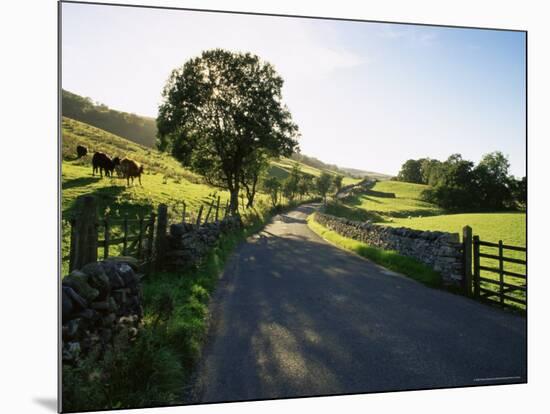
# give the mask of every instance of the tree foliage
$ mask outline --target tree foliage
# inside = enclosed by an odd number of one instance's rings
[[[297,148],[298,129],[292,120],[289,110],[282,102],[281,90],[284,81],[276,72],[272,65],[249,53],[237,53],[219,49],[205,51],[199,56],[188,61],[181,67],[173,71],[165,86],[157,120],[159,148],[170,152],[185,165],[204,176],[208,183],[228,190],[231,195],[231,212],[238,212],[238,192],[242,186],[253,192],[260,174],[265,165],[261,160],[277,156],[290,156]]]
[[[276,177],[272,176],[267,178],[263,181],[263,189],[270,197],[271,202],[273,207],[277,206],[282,185],[280,180]]]
[[[300,167],[298,164],[294,164],[291,170],[289,176],[285,180],[283,184],[283,194],[289,201],[293,201],[298,194],[299,188],[300,179],[302,174],[301,173]]]
[[[408,160],[402,167],[399,178],[406,178],[410,181],[430,185],[428,189],[424,191],[424,198],[428,201],[435,203],[444,208],[451,210],[499,210],[526,205],[526,179],[517,180],[509,174],[509,161],[501,152],[495,151],[484,156],[477,166],[473,162],[463,159],[460,154],[453,154],[444,162],[430,159]]]
[[[401,169],[398,174],[397,179],[400,181],[415,183],[421,183],[423,179],[422,180],[421,165],[421,160],[417,160],[409,159],[402,165]]]
[[[337,193],[341,190],[343,182],[343,178],[345,178],[341,175],[337,175],[333,177],[333,182],[335,189],[336,193]]]
[[[323,199],[326,205],[326,197],[333,183],[333,176],[330,174],[326,172],[322,172],[320,176],[316,178],[316,187],[317,191],[319,194]]]

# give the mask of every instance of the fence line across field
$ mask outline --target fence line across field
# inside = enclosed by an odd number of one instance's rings
[[[152,269],[154,259],[160,268],[159,257],[154,258],[154,250],[163,251],[166,247],[166,236],[169,225],[168,206],[164,204],[159,204],[157,213],[152,213],[135,218],[105,216],[100,218],[97,211],[97,204],[95,198],[91,196],[83,196],[77,202],[76,215],[67,220],[70,225],[70,242],[69,271],[81,268],[84,264],[98,260],[98,249],[103,249],[103,259],[110,258],[111,246],[122,246],[121,252],[123,256],[131,255],[146,264],[148,269]],[[206,213],[204,217],[205,206],[201,204],[196,214],[189,210],[186,201],[181,201],[182,211],[175,216],[182,219],[176,223],[188,223],[198,226],[206,224],[210,221],[219,221],[221,216],[220,211],[220,196],[208,202]],[[226,203],[223,218],[229,215],[229,203]],[[113,238],[114,227],[120,229]],[[99,238],[101,232],[103,239]]]

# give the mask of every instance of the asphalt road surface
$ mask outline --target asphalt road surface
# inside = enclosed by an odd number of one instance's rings
[[[276,217],[261,234],[252,237],[238,248],[230,260],[211,303],[212,321],[209,336],[189,399],[193,403],[234,401],[309,396],[506,383],[526,382],[526,318],[440,290],[430,288],[331,245],[310,230],[304,220],[316,205],[308,205]]]

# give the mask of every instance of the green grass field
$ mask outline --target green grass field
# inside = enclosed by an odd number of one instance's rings
[[[387,194],[387,196],[378,196],[365,194],[353,198],[345,204],[351,207],[377,214],[381,217],[378,221],[390,221],[396,218],[412,216],[420,216],[441,214],[442,210],[435,205],[425,202],[420,199],[420,194],[426,187],[425,185],[405,183],[394,181],[382,181],[376,183],[372,189],[374,191]],[[391,198],[391,194],[395,194],[395,198]]]
[[[370,220],[381,225],[412,228],[421,230],[438,231],[457,233],[462,237],[462,228],[468,224],[473,230],[473,234],[479,236],[481,240],[497,243],[500,239],[505,244],[522,247],[526,247],[526,216],[524,212],[498,212],[480,213],[448,214],[443,210],[434,205],[421,200],[421,192],[428,186],[417,184],[392,181],[377,182],[371,190],[382,193],[395,193],[395,199],[383,194],[377,195],[360,195],[344,203],[335,203],[328,206],[327,213],[359,221]],[[525,274],[525,265],[504,262],[504,270]],[[505,256],[525,260],[525,253],[514,251],[505,251]],[[498,263],[494,260],[481,257],[481,266],[498,267]],[[506,282],[522,286],[523,280],[507,276]],[[497,254],[496,249],[489,247],[481,247],[481,253]],[[482,271],[481,276],[491,279],[497,279],[498,275],[490,272]],[[483,282],[482,286],[488,289],[495,290],[497,286]],[[523,293],[515,293],[511,296],[524,298]],[[509,302],[510,305],[522,307]]]

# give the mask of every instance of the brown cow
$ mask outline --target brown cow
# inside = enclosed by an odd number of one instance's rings
[[[125,158],[120,161],[120,165],[119,169],[123,177],[127,179],[127,185],[130,186],[130,179],[132,180],[132,184],[135,177],[137,177],[140,185],[142,185],[141,180],[141,175],[143,172],[143,166],[137,162],[127,158]]]

